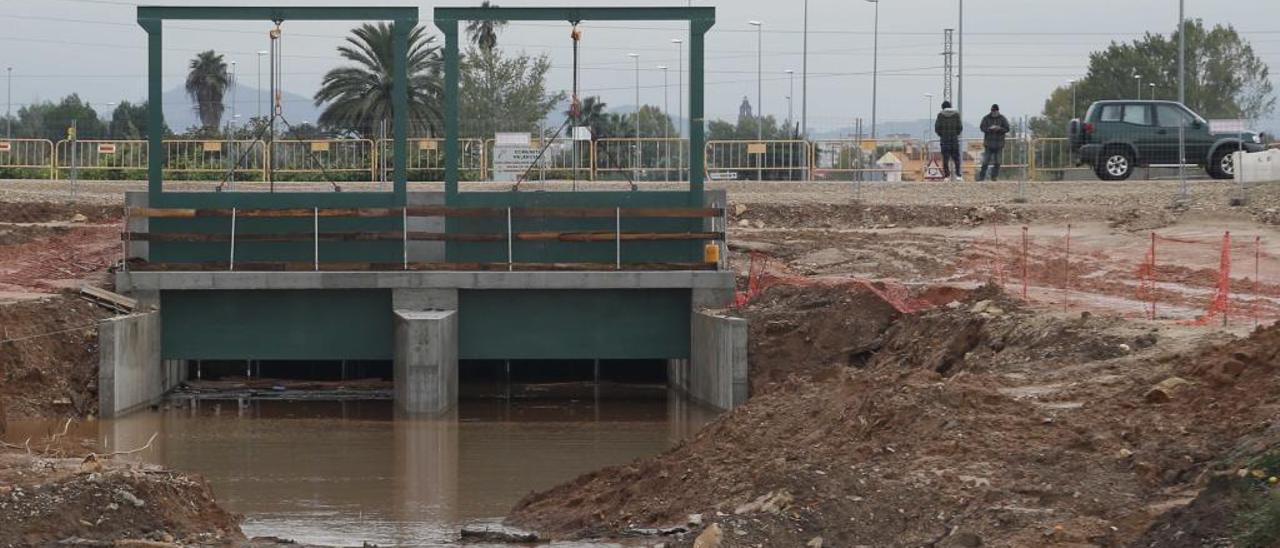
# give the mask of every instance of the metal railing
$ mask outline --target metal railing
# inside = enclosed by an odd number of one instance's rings
[[[408,180],[415,182],[438,182],[444,180],[445,160],[445,140],[438,138],[412,138],[407,141],[407,164]],[[459,169],[463,180],[485,180],[488,173],[488,162],[485,141],[478,139],[459,139],[461,155]],[[381,172],[383,177],[373,179],[383,181],[390,180],[394,169],[393,156],[393,139],[380,139],[378,143],[375,172]]]
[[[929,166],[942,163],[937,140],[897,139],[765,140],[720,140],[706,142],[704,172],[711,179],[787,181],[802,180],[921,181],[933,179]],[[238,180],[266,180],[269,164],[279,180],[320,178],[326,174],[347,180],[386,181],[393,171],[391,139],[276,140],[269,150],[263,143],[246,140],[165,139],[163,169],[166,177],[217,178],[234,168]],[[579,142],[576,151],[572,140],[557,139],[528,174],[532,180],[616,180],[635,177],[641,181],[684,180],[690,168],[688,140],[677,138],[622,138]],[[68,177],[73,167],[80,179],[145,179],[149,151],[147,140],[82,140],[0,139],[0,168],[8,178],[37,178],[46,170],[50,178]],[[1001,155],[1005,178],[1050,181],[1094,178],[1088,167],[1078,166],[1066,138],[1009,137]],[[435,182],[444,180],[444,139],[416,138],[408,142],[407,167],[410,181]],[[493,140],[461,139],[460,179],[484,181],[493,179]],[[964,139],[961,146],[964,176],[971,181],[982,162],[982,139]],[[530,147],[541,150],[542,140],[533,138]]]
[[[612,174],[639,174],[634,179],[643,180],[669,181],[682,179],[689,168],[688,140],[677,138],[603,138],[592,143],[595,169],[593,179],[608,177]]]
[[[0,168],[17,169],[35,169],[48,170],[51,178],[54,177],[53,153],[54,145],[53,141],[42,139],[2,139],[0,143]]]
[[[923,180],[924,166],[924,154],[920,141],[909,139],[843,139],[839,140],[818,140],[813,142],[811,164],[813,168],[811,178],[817,180],[848,180],[901,182]]]
[[[709,178],[716,179],[759,180],[804,180],[811,163],[811,142],[800,140],[753,141],[720,141],[707,141],[704,167]]]

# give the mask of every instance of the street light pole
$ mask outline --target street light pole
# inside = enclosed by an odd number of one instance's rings
[[[262,70],[261,72],[262,64],[262,57],[269,52],[265,50],[260,50],[256,52],[257,56],[257,82],[256,86],[257,90],[257,117],[262,118]]]
[[[7,79],[6,108],[6,138],[11,139],[12,137],[11,97],[12,84],[12,67],[6,67]]]
[[[922,136],[922,142],[926,143],[925,148],[925,156],[927,161],[929,123],[933,116],[932,114],[933,108],[933,101],[934,95],[931,93],[925,93],[924,96],[927,100],[928,105],[928,109],[926,114],[924,130]]]
[[[1186,39],[1185,10],[1185,0],[1179,0],[1178,28],[1179,40],[1178,66],[1179,71],[1178,96],[1179,103],[1185,106],[1186,102],[1185,89],[1185,61]],[[1179,125],[1179,173],[1181,198],[1186,200],[1188,193],[1185,167],[1186,161],[1185,130],[1185,122]]]
[[[678,135],[683,136],[684,129],[684,101],[683,78],[683,39],[675,38],[670,41],[677,46],[678,54],[678,87],[677,92],[678,114],[678,120],[681,125],[678,128]]]
[[[1066,84],[1071,88],[1072,96],[1072,107],[1071,111],[1070,118],[1077,118],[1076,88],[1077,81],[1074,79],[1069,79]]]
[[[784,72],[789,75],[789,93],[787,97],[788,101],[788,114],[787,121],[788,131],[789,133],[794,125],[794,113],[793,109],[794,99],[794,79],[795,71],[791,69],[788,69]]]
[[[875,11],[873,29],[873,82],[872,105],[872,121],[870,135],[873,142],[876,138],[877,124],[878,75],[878,20],[879,0],[865,0],[868,2],[875,4]]]
[[[959,4],[958,30],[957,71],[957,94],[956,109],[961,115],[961,121],[963,126],[963,83],[965,74],[963,66],[964,61],[963,48],[964,26],[964,17],[963,0],[958,0]]]
[[[642,159],[642,155],[640,145],[641,129],[640,117],[641,113],[640,98],[640,56],[636,53],[628,53],[628,56],[632,58],[635,62],[635,102],[636,106],[635,115],[635,156],[636,160],[633,169],[633,183],[639,181],[640,171],[640,166]]]
[[[757,97],[756,113],[757,123],[757,142],[763,142],[763,120],[762,83],[762,33],[763,23],[760,21],[748,21],[749,24],[756,27],[757,31],[757,86],[758,90]],[[757,181],[763,181],[763,168],[764,154],[759,154],[757,159],[758,175]]]
[[[236,115],[237,107],[236,103],[237,101],[237,90],[236,92],[237,83],[236,74],[237,64],[237,60],[232,60],[231,63],[230,86],[231,94],[231,116],[233,119]]]
[[[664,92],[663,115],[666,119],[663,125],[664,133],[664,139],[669,139],[669,129],[670,125],[669,114],[669,100],[668,77],[668,66],[664,65],[660,65],[655,67],[662,71],[663,77],[663,90]]]
[[[804,0],[803,19],[803,36],[802,59],[802,106],[801,135],[803,139],[807,139],[807,84],[808,44],[808,12],[809,0]]]
[[[1141,95],[1142,87],[1142,76],[1139,74],[1134,74],[1134,78],[1137,83],[1137,99],[1140,100],[1142,99]]]

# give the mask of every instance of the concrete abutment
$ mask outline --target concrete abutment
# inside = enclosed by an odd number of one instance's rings
[[[670,386],[696,401],[723,410],[731,409],[745,402],[749,394],[748,375],[748,325],[745,319],[723,315],[710,311],[694,311],[691,323],[691,350],[689,359],[673,359],[668,361],[668,381]]]
[[[114,418],[161,401],[165,394],[187,378],[183,360],[163,360],[161,350],[161,328],[160,313],[154,311],[110,318],[99,323],[99,415],[103,418]]]

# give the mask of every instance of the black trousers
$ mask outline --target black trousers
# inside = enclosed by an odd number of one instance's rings
[[[962,168],[959,142],[954,142],[942,141],[940,144],[942,159],[942,167],[944,179],[950,179],[953,172],[950,166],[955,165],[954,172],[957,176],[962,175]]]

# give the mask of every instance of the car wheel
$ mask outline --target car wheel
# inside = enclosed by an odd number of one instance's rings
[[[1211,177],[1215,179],[1230,179],[1234,178],[1235,172],[1234,158],[1233,151],[1223,149],[1215,152],[1206,170]]]
[[[1105,152],[1100,156],[1096,171],[1098,177],[1103,180],[1112,181],[1117,181],[1124,180],[1130,177],[1134,168],[1134,160],[1132,154],[1125,150],[1121,149],[1113,149]]]

